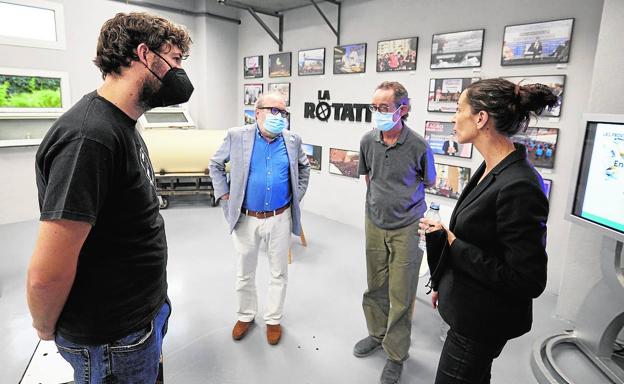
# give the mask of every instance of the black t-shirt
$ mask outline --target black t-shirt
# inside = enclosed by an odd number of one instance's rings
[[[65,219],[90,223],[92,228],[80,252],[75,280],[57,324],[57,331],[63,337],[75,343],[88,344],[108,343],[147,326],[167,298],[166,266],[167,260],[167,247],[163,220],[160,214],[154,182],[154,175],[146,146],[135,127],[135,121],[107,100],[93,92],[86,95],[54,124],[43,140],[36,155],[36,173],[41,220]]]

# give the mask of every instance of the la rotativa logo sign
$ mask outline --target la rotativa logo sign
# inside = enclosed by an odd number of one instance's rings
[[[309,119],[317,119],[325,122],[329,120],[332,115],[335,121],[340,121],[371,122],[372,113],[368,107],[370,104],[352,103],[329,103],[330,99],[330,94],[329,90],[318,90],[318,103],[308,102],[304,102],[304,118]]]

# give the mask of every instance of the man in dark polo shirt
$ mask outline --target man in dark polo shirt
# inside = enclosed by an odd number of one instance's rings
[[[170,310],[166,280],[167,246],[164,227],[155,190],[153,171],[145,144],[135,128],[136,119],[150,108],[187,102],[194,88],[180,65],[192,42],[185,29],[162,18],[144,13],[118,14],[102,26],[94,62],[105,79],[101,87],[85,96],[55,122],[42,142],[36,155],[36,177],[41,215],[39,235],[28,270],[27,296],[34,327],[42,340],[55,340],[60,353],[73,367],[75,383],[154,383],[157,377],[163,339]]]
[[[367,287],[363,297],[363,307],[369,334],[354,346],[354,355],[358,357],[367,356],[382,347],[389,356],[381,376],[381,384],[397,383],[401,375],[403,362],[408,358],[411,330],[411,322],[420,266],[423,254],[419,247],[418,222],[426,210],[424,187],[435,184],[436,175],[432,151],[422,136],[405,126],[410,107],[407,90],[398,82],[384,82],[377,87],[370,107],[373,112],[374,129],[361,138],[359,174],[364,175],[367,183],[365,233],[366,237]]]

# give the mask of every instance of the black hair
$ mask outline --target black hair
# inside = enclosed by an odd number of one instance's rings
[[[497,132],[506,136],[511,137],[521,130],[526,131],[532,115],[537,116],[541,114],[547,106],[550,109],[558,104],[558,98],[548,86],[539,83],[523,85],[517,85],[508,80],[500,78],[480,80],[466,87],[466,95],[473,114],[482,111],[487,112],[494,121],[494,126]]]

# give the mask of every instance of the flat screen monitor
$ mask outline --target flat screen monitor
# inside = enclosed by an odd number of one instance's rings
[[[580,148],[574,193],[568,212],[573,221],[592,226],[606,235],[624,242],[624,115],[593,115],[586,114],[583,122],[585,129],[583,142]]]

